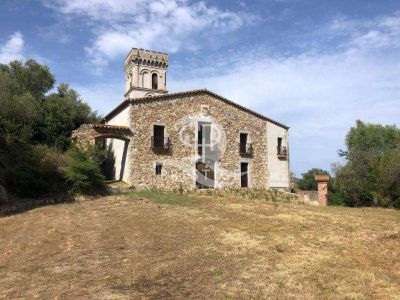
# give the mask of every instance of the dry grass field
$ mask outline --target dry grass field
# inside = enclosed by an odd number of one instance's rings
[[[205,196],[166,194],[154,192],[130,193],[43,207],[0,219],[0,299],[28,298],[51,299],[185,299],[258,299],[262,298],[285,299],[400,299],[400,211],[368,208],[357,209],[336,207],[323,208],[301,204],[266,201],[258,199],[245,199],[231,195],[223,197],[212,195]]]

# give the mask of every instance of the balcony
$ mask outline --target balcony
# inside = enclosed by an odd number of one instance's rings
[[[171,150],[172,146],[172,145],[169,138],[165,138],[161,136],[162,137],[156,136],[152,136],[151,139],[151,149],[156,152],[168,152]]]
[[[277,157],[281,159],[286,159],[287,157],[287,147],[285,146],[281,146],[283,147],[278,147],[277,150]]]
[[[253,156],[253,148],[252,143],[248,143],[244,144],[240,144],[239,151],[240,156],[251,157]]]

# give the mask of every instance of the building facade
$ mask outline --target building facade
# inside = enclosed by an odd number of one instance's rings
[[[288,127],[248,109],[207,90],[198,90],[175,93],[168,93],[166,89],[166,70],[168,66],[168,58],[167,54],[136,49],[132,50],[125,61],[126,85],[125,100],[106,116],[101,123],[90,127],[93,139],[102,140],[103,146],[107,148],[113,161],[113,175],[115,179],[123,180],[136,188],[184,189],[207,188],[275,188],[288,189],[290,185],[288,133]]]

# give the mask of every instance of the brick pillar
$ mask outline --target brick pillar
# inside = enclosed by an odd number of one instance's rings
[[[317,175],[316,174],[315,179],[318,185],[318,201],[319,205],[323,206],[327,206],[328,198],[328,186],[329,176],[327,175]]]

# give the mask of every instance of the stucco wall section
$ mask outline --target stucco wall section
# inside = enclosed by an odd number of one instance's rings
[[[268,186],[272,188],[289,188],[289,153],[287,158],[278,158],[277,154],[278,138],[282,138],[282,146],[286,146],[288,150],[288,131],[285,129],[270,122],[268,122],[267,128],[268,150],[268,169],[269,175]]]
[[[127,107],[114,116],[109,120],[108,119],[107,124],[111,125],[128,126],[129,126],[130,122],[129,120],[130,116],[129,112],[130,108],[130,107],[128,104]]]
[[[106,138],[107,149],[113,153],[114,157],[114,179],[118,180],[122,180],[129,183],[130,175],[130,169],[129,167],[130,163],[129,150],[127,147],[131,146],[125,141],[120,139],[112,138]],[[106,122],[110,125],[129,126],[130,124],[130,115],[129,113],[130,109],[129,105]],[[126,152],[124,155],[124,150]]]
[[[130,164],[130,159],[128,151],[129,142],[124,140],[113,138],[107,138],[106,141],[108,151],[112,151],[114,159],[114,179],[129,182],[130,170],[129,166]]]
[[[188,126],[186,121],[192,119],[200,118],[205,121],[212,121],[215,128],[222,129],[224,134],[222,143],[225,147],[219,146],[221,154],[216,170],[216,188],[240,188],[240,161],[248,161],[250,172],[250,187],[257,188],[266,188],[268,183],[267,134],[267,121],[239,109],[209,95],[196,95],[190,96],[186,95],[178,98],[159,101],[140,102],[131,104],[130,116],[131,128],[134,133],[130,157],[131,181],[136,188],[149,188],[154,187],[166,189],[180,188],[181,183],[183,188],[190,189],[195,188],[195,173],[197,128]],[[154,124],[166,125],[166,136],[170,138],[172,145],[172,150],[164,154],[155,153],[151,149],[152,128]],[[241,131],[248,133],[249,138],[253,145],[253,158],[244,158],[239,155],[239,135]],[[157,162],[163,163],[162,175],[155,175],[155,166]],[[209,114],[202,114],[206,109]],[[286,176],[289,174],[285,168]]]

